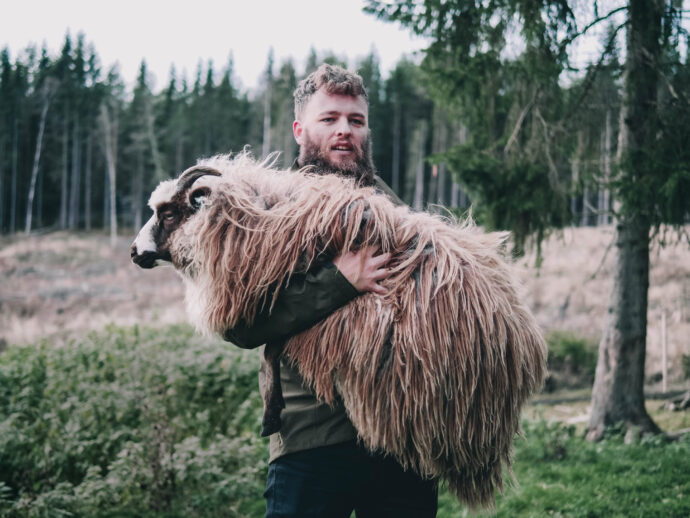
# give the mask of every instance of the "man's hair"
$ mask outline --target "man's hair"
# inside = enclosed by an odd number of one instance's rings
[[[354,97],[363,96],[368,105],[368,96],[361,77],[357,73],[349,71],[341,67],[324,63],[317,69],[300,82],[294,92],[294,100],[295,118],[299,119],[304,108],[310,99],[320,88],[324,88],[327,93],[332,94],[346,95]]]

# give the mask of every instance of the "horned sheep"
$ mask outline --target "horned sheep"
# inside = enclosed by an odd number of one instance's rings
[[[241,321],[251,323],[258,311],[271,305],[291,276],[346,251],[372,245],[392,254],[389,276],[381,282],[388,292],[384,295],[369,293],[358,297],[310,329],[289,339],[282,354],[294,364],[318,397],[330,403],[339,394],[363,444],[373,451],[382,451],[427,479],[444,480],[458,499],[472,506],[492,504],[495,490],[503,490],[503,466],[510,466],[513,436],[519,431],[520,409],[530,394],[540,387],[545,373],[546,344],[532,314],[521,300],[515,276],[501,252],[505,235],[484,233],[471,224],[398,207],[371,188],[361,188],[335,175],[316,176],[305,171],[279,171],[244,154],[205,159],[176,179],[163,182],[154,190],[149,203],[155,214],[141,230],[132,247],[132,258],[144,268],[169,260],[184,278],[189,314],[200,329],[221,334]]]

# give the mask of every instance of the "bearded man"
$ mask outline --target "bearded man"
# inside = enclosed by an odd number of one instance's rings
[[[319,400],[302,379],[297,368],[281,361],[280,380],[285,406],[280,417],[280,429],[270,436],[270,460],[267,487],[264,495],[267,501],[267,517],[295,517],[348,518],[354,509],[357,518],[412,517],[416,518],[435,517],[437,508],[437,488],[434,481],[424,480],[412,471],[406,471],[392,459],[368,451],[357,443],[357,435],[340,400],[332,407]],[[295,111],[293,134],[301,150],[292,168],[309,167],[310,173],[335,174],[353,178],[360,186],[374,186],[380,194],[388,196],[396,203],[403,203],[376,174],[371,157],[367,94],[360,76],[336,66],[324,64],[299,84],[294,93]],[[342,254],[329,263],[317,265],[305,274],[294,274],[287,286],[275,287],[281,291],[273,307],[260,313],[251,325],[240,323],[225,333],[225,337],[240,347],[249,348],[285,339],[309,328],[360,294],[368,292],[386,293],[378,282],[387,276],[386,264],[390,258],[389,254],[376,255],[376,250],[369,248]],[[266,387],[264,354],[259,379],[262,393]]]

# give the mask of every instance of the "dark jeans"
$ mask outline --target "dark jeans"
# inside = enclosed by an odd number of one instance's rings
[[[267,518],[290,517],[349,518],[354,509],[357,518],[432,518],[436,516],[437,506],[437,483],[422,479],[412,471],[404,471],[396,461],[379,455],[373,455],[353,442],[297,452],[280,457],[270,464],[266,491],[264,495],[267,501]]]

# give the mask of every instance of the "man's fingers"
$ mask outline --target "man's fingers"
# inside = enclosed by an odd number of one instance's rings
[[[372,268],[377,269],[387,263],[391,259],[391,254],[387,252],[384,254],[378,255],[374,255],[375,251],[367,251],[367,261]]]
[[[373,256],[373,253],[370,257],[370,260],[371,264],[374,268],[378,268],[389,261],[391,257],[391,253],[384,253],[377,256]]]
[[[378,281],[385,278],[389,276],[389,270],[384,268],[380,268],[382,269],[378,269],[373,272],[371,277],[374,281]]]
[[[369,291],[373,292],[380,295],[385,295],[388,291],[383,287],[377,283],[372,283],[372,284]]]

